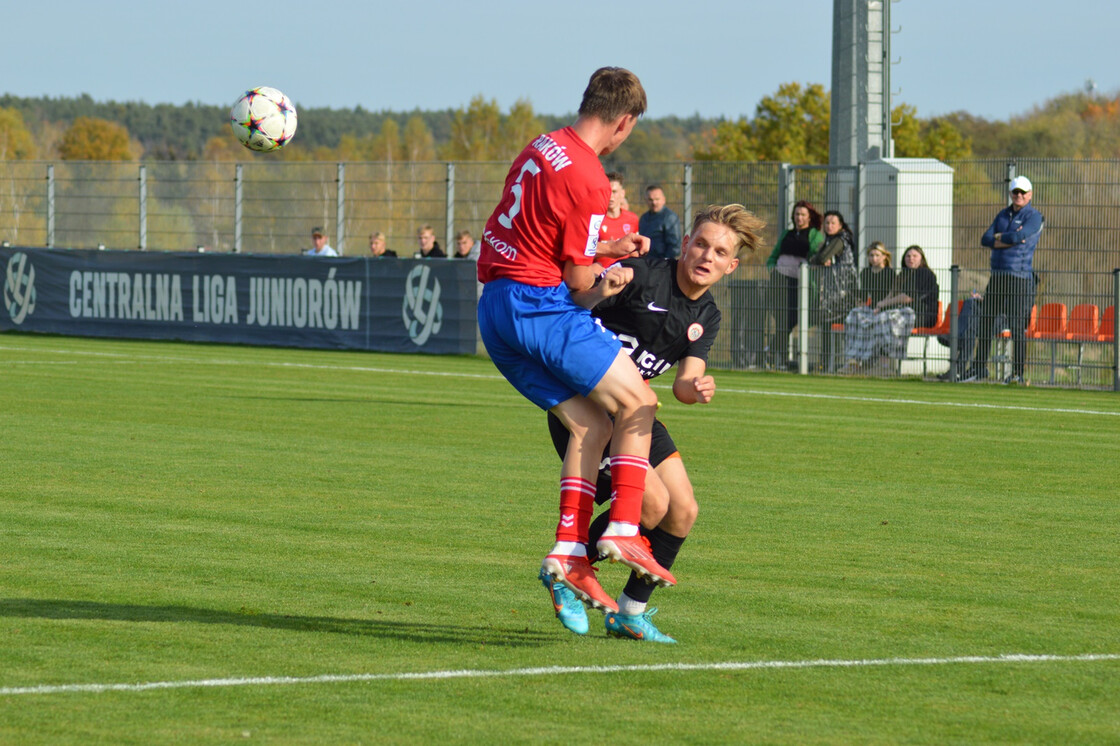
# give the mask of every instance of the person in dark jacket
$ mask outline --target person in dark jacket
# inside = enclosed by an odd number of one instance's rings
[[[1000,211],[981,239],[981,244],[991,249],[991,274],[984,295],[985,300],[982,305],[975,361],[961,380],[968,381],[988,379],[987,365],[997,315],[1006,315],[1013,342],[1012,372],[1004,383],[1023,383],[1026,355],[1026,328],[1035,296],[1036,284],[1032,266],[1034,253],[1044,226],[1044,216],[1030,204],[1034,188],[1026,176],[1017,176],[1009,184],[1011,205]]]
[[[848,317],[850,324],[846,324],[847,352],[850,366],[865,362],[875,354],[885,354],[894,361],[905,358],[907,343],[912,329],[917,326],[933,326],[937,323],[939,286],[920,246],[911,245],[903,255],[903,267],[896,277],[889,293],[872,306],[856,307]]]
[[[859,293],[860,305],[874,305],[887,296],[894,283],[896,273],[891,266],[891,256],[883,243],[875,240],[868,248],[868,255],[869,266],[860,271],[859,278]]]
[[[830,210],[825,212],[823,220],[824,245],[811,262],[815,267],[815,278],[818,289],[818,302],[813,325],[819,327],[821,346],[821,370],[833,369],[831,324],[843,321],[849,311],[859,302],[858,281],[852,232],[839,211]]]
[[[638,232],[650,239],[650,255],[656,258],[674,259],[680,254],[682,230],[679,217],[667,207],[664,191],[660,185],[652,184],[646,188],[649,210],[640,217],[638,223]]]
[[[783,370],[789,366],[789,333],[797,323],[798,304],[797,297],[799,271],[800,265],[812,260],[824,244],[821,215],[810,202],[802,200],[795,203],[791,216],[792,227],[782,233],[765,265],[771,272],[769,308],[774,318],[775,332],[769,343],[770,364]]]

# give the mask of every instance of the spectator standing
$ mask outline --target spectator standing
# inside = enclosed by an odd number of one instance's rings
[[[814,258],[813,264],[818,266],[817,277],[819,297],[816,323],[820,328],[822,370],[832,368],[831,324],[843,321],[847,314],[858,302],[858,276],[855,263],[854,238],[841,213],[831,209],[824,214],[823,223],[825,244]]]
[[[649,210],[639,218],[638,232],[650,239],[650,254],[656,258],[673,259],[678,257],[681,246],[681,226],[679,218],[673,211],[666,207],[666,200],[664,192],[660,185],[654,184],[646,188]]]
[[[600,228],[599,240],[616,240],[632,233],[639,232],[639,219],[637,215],[624,207],[626,195],[621,174],[617,172],[611,172],[607,174],[611,188],[611,192],[606,215]]]
[[[414,258],[446,258],[446,254],[441,248],[436,240],[434,230],[431,225],[424,225],[419,228],[417,235],[419,249],[414,256]]]
[[[387,249],[387,244],[386,239],[383,233],[379,231],[376,231],[370,235],[370,252],[372,257],[397,258],[397,252]]]
[[[456,234],[456,251],[451,257],[455,259],[468,259],[472,261],[477,261],[480,253],[480,248],[476,243],[471,233],[467,230],[463,230]]]
[[[316,227],[311,230],[312,248],[305,252],[306,256],[327,257],[338,257],[338,252],[328,244],[328,236],[321,227]]]
[[[769,306],[775,322],[775,332],[769,344],[770,362],[774,367],[785,368],[789,365],[789,333],[797,323],[798,302],[797,295],[800,265],[812,260],[824,244],[824,236],[821,230],[822,218],[810,201],[801,200],[795,203],[791,216],[792,227],[780,236],[766,264],[771,273]]]
[[[1035,296],[1036,282],[1033,270],[1033,258],[1044,224],[1044,216],[1030,204],[1034,188],[1026,176],[1017,176],[1009,184],[1011,204],[999,212],[981,239],[981,245],[991,249],[991,272],[981,309],[975,359],[961,381],[986,380],[989,375],[987,367],[996,316],[1006,315],[1013,342],[1012,372],[1003,383],[1023,383],[1026,357],[1026,328]]]

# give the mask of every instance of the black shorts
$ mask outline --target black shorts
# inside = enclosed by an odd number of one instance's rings
[[[666,459],[677,453],[678,449],[663,423],[655,418],[652,429],[649,462],[651,467],[655,468]],[[610,499],[611,486],[609,460],[609,445],[604,451],[600,465],[599,476],[597,482],[596,503],[600,505]],[[557,453],[562,460],[566,452],[570,434],[564,425],[556,416],[549,412],[547,416],[550,433]]]

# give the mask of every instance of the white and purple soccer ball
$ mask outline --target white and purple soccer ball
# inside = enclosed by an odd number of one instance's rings
[[[289,98],[280,91],[272,87],[262,86],[249,90],[237,100],[230,111],[230,123],[234,134],[243,145],[252,150],[260,152],[275,151],[285,146],[293,137],[297,127],[297,112]]]

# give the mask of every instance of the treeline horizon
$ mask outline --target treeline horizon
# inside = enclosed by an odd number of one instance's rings
[[[241,147],[230,132],[227,107],[194,102],[183,104],[97,101],[87,94],[71,97],[24,97],[0,94],[0,160],[110,160],[249,161],[260,157],[300,161],[359,160],[375,161],[508,160],[535,134],[569,125],[576,115],[535,113],[530,102],[522,99],[502,113],[495,100],[477,94],[467,106],[440,110],[372,111],[359,106],[341,109],[318,107],[299,108],[299,128],[292,144],[280,152],[261,156]],[[893,111],[895,151],[897,157],[935,157],[944,160],[997,157],[1120,158],[1120,95],[1060,94],[1009,120],[990,120],[961,111],[923,119],[913,107],[901,102]],[[606,160],[608,167],[640,162],[708,160],[741,161],[777,161],[806,164],[828,163],[829,92],[820,84],[785,83],[758,103],[754,117],[737,119],[671,116],[642,118],[626,145]]]

